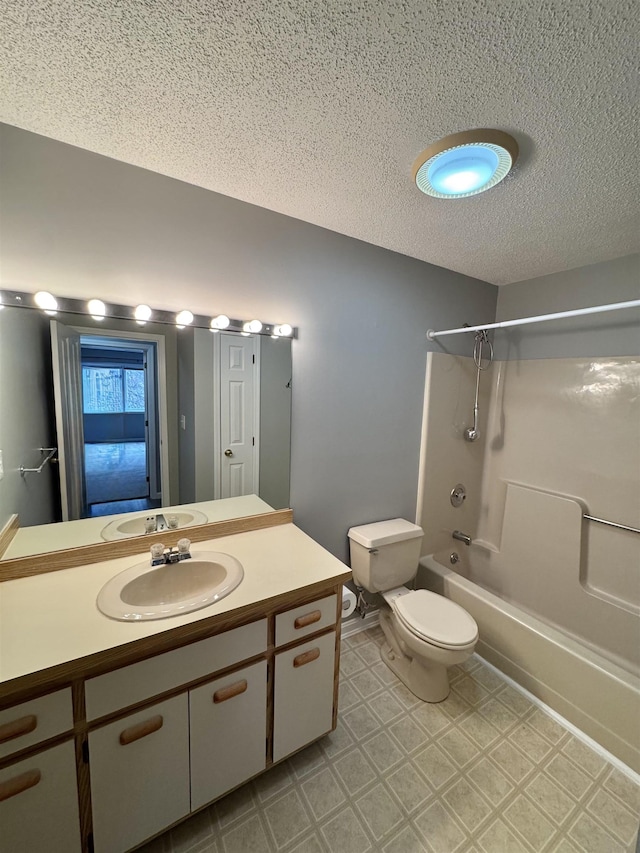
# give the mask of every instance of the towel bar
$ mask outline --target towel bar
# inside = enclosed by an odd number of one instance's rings
[[[585,514],[583,517],[584,520],[591,521],[619,529],[638,534],[640,534],[640,528],[638,528],[610,521],[600,518]]]
[[[39,467],[35,468],[26,468],[23,466],[20,467],[20,473],[22,477],[27,473],[35,473],[40,474],[47,463],[51,461],[57,452],[57,448],[48,448],[40,447],[40,453],[47,453],[48,455],[44,458]]]

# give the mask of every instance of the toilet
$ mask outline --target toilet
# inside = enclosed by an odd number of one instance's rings
[[[381,593],[386,604],[380,612],[380,624],[386,640],[381,650],[382,659],[412,693],[424,701],[433,703],[442,701],[450,694],[447,667],[464,662],[473,653],[478,637],[478,628],[474,619],[459,605],[441,595],[425,590],[410,590],[404,585],[415,577],[418,567],[423,531],[419,526],[400,518],[349,528],[352,577],[357,585],[373,593]]]

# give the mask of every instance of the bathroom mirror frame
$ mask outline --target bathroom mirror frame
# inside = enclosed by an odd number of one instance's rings
[[[30,528],[19,528],[18,516],[13,515],[0,532],[0,581],[36,574],[139,553],[158,540],[168,546],[175,545],[186,531],[165,531],[161,534],[135,536],[113,542],[103,541],[28,554],[16,557],[1,558],[18,529],[25,530]],[[191,526],[188,530],[188,537],[195,542],[232,534],[292,522],[293,514],[290,508],[259,514],[242,516]],[[57,312],[45,312],[72,315],[77,323],[93,324],[96,330],[101,329],[100,322],[91,316],[85,300],[57,296]],[[11,307],[36,311],[42,310],[35,305],[33,294],[3,289],[0,293],[0,308]],[[132,328],[142,329],[142,324],[135,325],[134,307],[111,304],[106,305],[105,319],[132,322]],[[153,313],[149,325],[176,327],[176,315],[173,311],[152,309]],[[203,315],[195,315],[189,328],[213,331],[210,318]],[[228,327],[221,331],[243,335],[244,320],[230,319]],[[276,337],[277,324],[263,322],[261,330],[253,335]],[[297,338],[297,329],[293,328],[290,333],[282,338]],[[60,525],[65,521],[48,523]]]

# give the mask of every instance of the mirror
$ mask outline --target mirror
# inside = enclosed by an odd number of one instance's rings
[[[142,326],[130,320],[107,317],[100,323],[88,316],[59,312],[53,317],[27,307],[6,306],[0,312],[0,454],[0,532],[13,513],[19,516],[19,530],[2,557],[6,559],[102,541],[101,530],[122,513],[155,514],[168,507],[191,506],[212,522],[289,507],[291,387],[291,339],[240,334],[193,327],[178,329],[174,324],[149,322]],[[52,336],[58,336],[58,352],[68,352],[67,332],[78,342],[80,365],[80,404],[61,417],[60,389],[54,393],[53,371],[65,376],[69,366],[52,357]],[[78,501],[71,500],[72,478],[82,467]],[[80,432],[80,458],[70,465],[70,448]],[[48,449],[61,446],[59,464],[46,460]],[[36,469],[44,462],[42,470],[20,473],[20,467]]]

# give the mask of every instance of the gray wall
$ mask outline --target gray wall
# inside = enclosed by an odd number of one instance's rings
[[[19,467],[38,467],[43,457],[39,451],[40,447],[55,446],[55,432],[51,383],[51,352],[49,326],[49,318],[40,312],[6,308],[0,311],[0,448],[3,453],[4,476],[0,483],[0,530],[13,513],[18,513],[21,526],[51,522],[59,517],[59,486],[56,465],[48,464],[40,474],[31,473],[21,477]]]
[[[347,556],[346,530],[353,525],[394,516],[415,517],[425,358],[428,347],[426,330],[494,320],[497,292],[494,286],[229,198],[4,125],[2,129],[2,280],[13,288],[34,291],[43,287],[64,296],[97,296],[132,304],[142,300],[158,307],[182,307],[296,325],[300,334],[293,346],[293,388],[291,501],[297,525],[338,556]],[[450,338],[449,351],[468,352],[468,342]]]
[[[499,321],[640,299],[640,255],[631,255],[614,260],[500,287],[496,317]],[[496,331],[494,340],[497,357],[501,359],[620,356],[640,354],[640,309],[634,308],[594,315],[589,315]]]
[[[290,479],[291,397],[291,351],[287,341],[262,337],[260,351],[260,460],[259,465],[260,497],[276,509],[285,508],[289,502]]]

